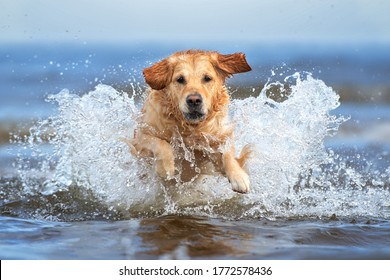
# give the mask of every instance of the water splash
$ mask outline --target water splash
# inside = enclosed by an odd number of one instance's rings
[[[342,216],[365,216],[390,217],[389,171],[363,174],[347,164],[334,152],[324,146],[324,138],[333,136],[346,118],[332,115],[331,111],[339,106],[339,96],[321,80],[314,79],[310,74],[296,74],[285,78],[284,82],[268,82],[257,97],[233,101],[230,107],[231,119],[236,125],[235,139],[238,149],[249,143],[253,146],[253,155],[246,166],[251,178],[251,192],[245,196],[232,192],[228,180],[220,175],[214,176],[204,175],[191,182],[167,183],[160,180],[154,173],[150,159],[137,160],[129,153],[128,147],[118,139],[132,137],[140,111],[134,99],[108,86],[100,85],[93,91],[81,97],[65,90],[47,99],[58,104],[58,114],[41,122],[31,129],[31,135],[24,146],[32,151],[34,161],[21,159],[19,163],[19,171],[24,193],[47,196],[76,189],[90,194],[101,203],[122,216],[169,214],[196,214],[221,217],[280,217],[320,216],[336,214]],[[44,150],[41,144],[47,141],[52,149]],[[269,95],[277,88],[278,99]],[[85,209],[80,209],[81,215]]]

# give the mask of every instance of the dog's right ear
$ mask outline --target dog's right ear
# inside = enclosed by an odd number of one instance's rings
[[[163,60],[143,70],[143,74],[146,82],[152,89],[156,90],[160,90],[165,88],[168,84],[171,78],[172,74],[172,70],[171,63],[166,59]]]

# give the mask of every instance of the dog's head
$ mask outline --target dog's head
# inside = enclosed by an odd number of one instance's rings
[[[251,69],[246,60],[244,54],[239,53],[223,55],[216,52],[196,51],[192,50],[190,51],[178,52],[148,68],[144,69],[143,73],[147,84],[154,90],[161,90],[163,94],[170,94],[170,97],[181,112],[186,122],[192,124],[196,124],[206,119],[207,116],[214,107],[216,102],[220,102],[220,92],[223,91],[226,78],[234,74],[250,71]]]

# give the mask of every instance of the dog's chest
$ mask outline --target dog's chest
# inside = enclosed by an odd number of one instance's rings
[[[186,134],[174,133],[172,139],[175,142],[180,146],[184,147],[191,150],[196,150],[205,152],[210,153],[216,153],[220,152],[220,146],[224,144],[224,140],[223,142],[222,139],[218,139],[215,135],[202,133],[196,133]]]

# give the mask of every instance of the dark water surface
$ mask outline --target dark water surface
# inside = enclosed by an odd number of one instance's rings
[[[0,50],[0,259],[390,259],[390,56],[387,46],[362,45],[356,46],[314,46],[258,45],[228,46],[224,44],[207,46],[225,53],[244,51],[253,70],[250,74],[232,78],[229,83],[233,99],[238,99],[231,105],[232,119],[237,123],[236,146],[255,143],[255,156],[248,165],[252,186],[251,193],[243,196],[232,192],[226,178],[219,176],[206,177],[190,183],[177,182],[173,187],[163,183],[154,175],[150,163],[135,161],[117,138],[132,135],[144,85],[140,74],[142,68],[174,51],[188,47],[161,46],[158,50],[150,44],[127,46],[91,46],[87,44],[78,46],[22,45],[4,45]],[[280,84],[287,84],[293,93],[283,100],[269,98],[281,91]]]
[[[192,216],[174,216],[170,215],[153,218],[116,221],[90,221],[65,223],[45,221],[29,220],[1,216],[1,259],[168,259],[316,259],[389,259],[390,253],[390,221],[370,220],[358,221],[310,220],[281,220],[271,221],[266,219],[234,221]]]

